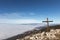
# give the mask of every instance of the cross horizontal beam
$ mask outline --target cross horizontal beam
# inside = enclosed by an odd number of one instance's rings
[[[41,21],[44,22],[54,22],[52,21]]]

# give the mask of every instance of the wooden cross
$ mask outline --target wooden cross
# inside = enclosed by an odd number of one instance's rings
[[[49,21],[47,17],[47,20],[46,21],[42,21],[42,22],[46,22],[47,24],[47,31],[51,30],[50,29],[49,26],[49,22],[54,22],[53,21]]]

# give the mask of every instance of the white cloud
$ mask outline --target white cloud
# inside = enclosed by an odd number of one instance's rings
[[[13,23],[17,24],[24,23],[39,23],[39,21],[34,19],[0,19],[0,23]]]
[[[5,18],[10,19],[19,18],[23,16],[21,14],[23,13],[2,13],[4,14],[0,14],[0,19],[7,19]]]
[[[39,23],[38,20],[32,19],[20,19],[22,20],[18,20],[15,22],[20,23]]]
[[[27,13],[29,14],[25,13],[2,13],[4,14],[0,14],[0,19],[17,19],[24,18],[28,18],[35,15],[35,13]]]
[[[40,24],[32,25],[24,25],[12,24],[0,24],[0,39],[4,39],[17,35],[29,30],[30,30],[36,27],[40,26]]]
[[[36,14],[34,13],[29,13],[29,15],[33,15],[32,16]]]
[[[24,14],[20,13],[3,13],[5,14],[0,14],[0,23],[39,23],[38,20],[34,19],[32,19],[30,18],[29,20],[29,16],[28,18],[27,14],[22,13]],[[29,15],[36,15],[34,13],[30,13]],[[26,16],[23,16],[24,15]]]

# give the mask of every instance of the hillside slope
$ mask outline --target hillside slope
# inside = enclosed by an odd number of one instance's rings
[[[30,31],[24,32],[23,34],[19,34],[10,38],[4,39],[7,40],[12,40],[21,39],[27,36],[33,35],[44,31],[45,31],[45,33],[47,28],[45,27],[41,27],[43,28],[39,27],[39,30],[34,29]],[[60,29],[60,25],[56,25],[54,26],[50,26],[50,29]]]

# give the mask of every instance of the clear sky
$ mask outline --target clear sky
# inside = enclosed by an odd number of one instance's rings
[[[60,0],[0,0],[0,23],[41,23],[41,21],[46,20],[47,16],[51,21],[52,19],[55,23],[59,23],[60,21]]]

